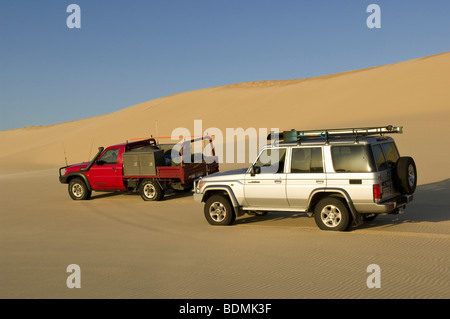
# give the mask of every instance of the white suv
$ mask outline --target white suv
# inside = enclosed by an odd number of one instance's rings
[[[358,226],[365,220],[372,220],[379,214],[397,214],[412,201],[417,182],[417,172],[414,160],[410,157],[401,157],[393,139],[384,135],[392,133],[402,133],[402,127],[385,126],[381,127],[305,131],[287,131],[277,136],[281,141],[270,144],[262,148],[256,160],[249,168],[213,174],[199,179],[194,183],[194,199],[199,202],[205,202],[204,213],[208,222],[213,225],[228,225],[233,223],[236,217],[245,213],[263,215],[270,211],[304,212],[314,217],[318,228],[325,230],[345,230],[353,223]],[[274,134],[268,135],[273,140]]]

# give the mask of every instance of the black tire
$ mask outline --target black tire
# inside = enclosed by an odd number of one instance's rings
[[[68,190],[70,197],[74,200],[88,200],[91,196],[92,192],[87,187],[85,182],[80,178],[75,178],[70,181],[68,186]]]
[[[144,201],[160,201],[164,196],[164,191],[161,187],[158,182],[150,179],[145,179],[140,183],[139,188],[139,193]]]
[[[348,207],[346,203],[343,199],[335,197],[326,197],[318,202],[314,210],[315,221],[318,227],[323,230],[344,231],[350,226],[351,222],[351,218]]]
[[[234,222],[236,217],[232,206],[229,200],[225,197],[221,195],[214,195],[207,199],[204,208],[204,213],[205,217],[209,224],[217,226],[224,225],[230,225]]]
[[[414,160],[410,157],[400,157],[397,162],[393,174],[393,178],[394,184],[401,194],[414,194],[417,184],[417,171],[416,166]]]

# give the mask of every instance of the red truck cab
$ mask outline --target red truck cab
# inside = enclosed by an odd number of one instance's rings
[[[68,184],[68,192],[72,199],[77,200],[89,199],[93,191],[139,191],[143,200],[158,200],[162,199],[167,189],[182,190],[191,190],[195,179],[219,171],[218,162],[212,146],[212,157],[206,158],[202,156],[200,162],[183,161],[183,152],[190,143],[200,140],[208,140],[212,145],[212,139],[208,135],[207,139],[193,139],[182,143],[180,151],[180,163],[174,163],[171,158],[172,150],[176,144],[158,144],[154,138],[146,139],[133,142],[114,145],[106,148],[100,147],[98,152],[91,161],[59,168],[59,179],[61,183]],[[124,163],[124,154],[146,148],[150,148],[164,154],[164,162],[159,161],[155,166],[152,173],[141,173],[125,174]],[[129,169],[128,172],[135,172]]]

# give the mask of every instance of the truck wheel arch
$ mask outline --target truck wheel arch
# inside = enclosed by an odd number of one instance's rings
[[[80,178],[83,180],[87,187],[89,191],[92,191],[92,188],[88,179],[84,174],[77,172],[73,172],[75,173],[69,173],[67,176],[67,184],[70,183],[71,180],[75,178]]]

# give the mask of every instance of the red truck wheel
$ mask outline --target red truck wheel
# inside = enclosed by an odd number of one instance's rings
[[[90,198],[91,194],[91,192],[87,187],[83,180],[79,178],[75,178],[70,181],[68,186],[68,190],[70,197],[74,200],[86,200]]]
[[[164,191],[160,186],[158,182],[148,179],[144,179],[140,184],[139,188],[139,192],[143,200],[148,201],[157,201],[161,200],[164,196]]]

